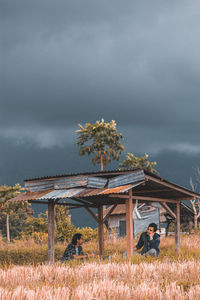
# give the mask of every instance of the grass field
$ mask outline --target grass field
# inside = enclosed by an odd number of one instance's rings
[[[38,264],[27,266],[4,264],[0,270],[0,299],[10,299],[14,300],[23,299],[70,299],[74,300],[78,299],[82,299],[86,300],[91,299],[160,299],[200,299],[200,235],[181,236],[181,253],[179,258],[174,250],[174,238],[170,237],[161,239],[161,254],[159,258],[147,258],[139,256],[135,256],[129,261],[123,259],[123,254],[126,244],[126,240],[106,241],[105,245],[106,259],[102,261],[95,259],[80,262],[74,261],[64,264],[56,263],[53,267],[46,264]],[[85,244],[84,248],[85,252],[92,253],[97,253],[98,249],[98,242],[92,241]],[[0,250],[9,249],[20,251],[20,242],[15,245],[1,245]],[[45,247],[36,245],[24,246],[24,248]]]

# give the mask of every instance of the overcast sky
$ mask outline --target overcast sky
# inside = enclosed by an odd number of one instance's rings
[[[90,160],[78,156],[77,152],[75,131],[78,123],[94,122],[103,118],[109,123],[113,118],[117,124],[117,130],[124,135],[125,154],[130,151],[140,156],[148,152],[151,160],[157,160],[160,176],[187,186],[194,167],[200,165],[200,120],[199,116],[200,106],[200,0],[140,0],[136,1],[100,0],[17,0],[0,0],[0,54],[0,184],[22,183],[25,178],[99,169],[91,167]],[[110,168],[118,166],[115,162]]]

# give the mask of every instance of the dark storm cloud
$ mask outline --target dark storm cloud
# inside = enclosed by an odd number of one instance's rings
[[[200,68],[199,50],[200,46],[199,30],[200,20],[200,1],[127,1],[123,3],[119,1],[74,1],[54,0],[34,1],[29,0],[19,1],[4,1],[1,4],[0,28],[3,28],[1,43],[2,56],[1,69],[1,83],[0,136],[13,141],[16,145],[30,143],[41,149],[64,147],[68,144],[73,145],[75,140],[75,130],[78,123],[93,122],[104,117],[107,122],[115,118],[119,129],[125,136],[126,151],[158,153],[164,150],[189,152],[193,154],[200,152],[199,135],[200,86],[199,82]]]
[[[90,157],[80,157],[75,143],[76,137],[75,131],[78,123],[94,122],[102,117],[107,121],[116,120],[119,131],[124,134],[125,151],[121,160],[128,151],[141,156],[145,152],[150,153],[150,160],[157,161],[160,176],[189,188],[189,178],[193,173],[193,167],[197,166],[200,158],[199,128],[200,94],[200,59],[199,55],[200,41],[199,35],[200,19],[200,2],[185,0],[140,0],[136,1],[102,0],[34,0],[0,0],[0,118],[0,185],[5,184],[12,185],[18,182],[22,185],[24,179],[51,175],[98,170],[99,166],[92,166]],[[72,220],[76,226],[96,225],[91,217],[82,211],[73,211]],[[118,168],[118,162],[114,162],[107,168]]]

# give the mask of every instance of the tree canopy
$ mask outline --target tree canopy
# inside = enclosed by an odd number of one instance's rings
[[[102,118],[101,121],[97,121],[93,124],[89,123],[86,123],[84,128],[82,125],[78,124],[79,130],[75,131],[78,133],[77,145],[80,147],[79,152],[80,155],[85,155],[86,153],[89,155],[93,155],[92,159],[92,163],[96,166],[96,163],[101,164],[101,169],[102,171],[104,166],[111,162],[111,159],[115,160],[119,160],[121,152],[124,150],[124,146],[121,143],[121,139],[123,139],[123,135],[117,132],[116,128],[116,124],[114,120],[108,123],[105,122]]]
[[[27,216],[28,203],[27,201],[19,202],[13,201],[15,202],[9,202],[8,200],[16,196],[22,191],[25,189],[18,184],[13,185],[15,186],[8,186],[6,185],[0,186],[0,224],[1,226],[2,234],[5,235],[5,228],[6,230],[7,240],[10,241],[10,232],[12,237],[12,238],[17,236],[19,233],[23,225],[23,223]]]
[[[129,153],[128,153],[125,158],[120,165],[120,168],[123,169],[134,169],[138,168],[143,169],[149,172],[157,174],[157,172],[155,169],[155,165],[157,165],[157,163],[155,162],[150,162],[148,159],[149,155],[147,154],[144,155],[140,157],[133,155],[135,154]]]

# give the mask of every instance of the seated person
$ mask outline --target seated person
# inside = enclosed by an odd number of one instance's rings
[[[143,249],[139,252],[142,256],[143,255],[159,256],[159,254],[160,235],[157,232],[156,234],[157,229],[157,225],[154,223],[150,223],[152,224],[149,224],[147,231],[142,233],[140,236],[140,237],[135,249],[134,250],[136,251],[142,248]]]
[[[86,255],[84,255],[82,248],[83,241],[82,234],[78,233],[74,235],[70,244],[69,244],[64,252],[63,256],[61,260],[63,262],[67,261],[71,259],[77,259],[89,257]]]

